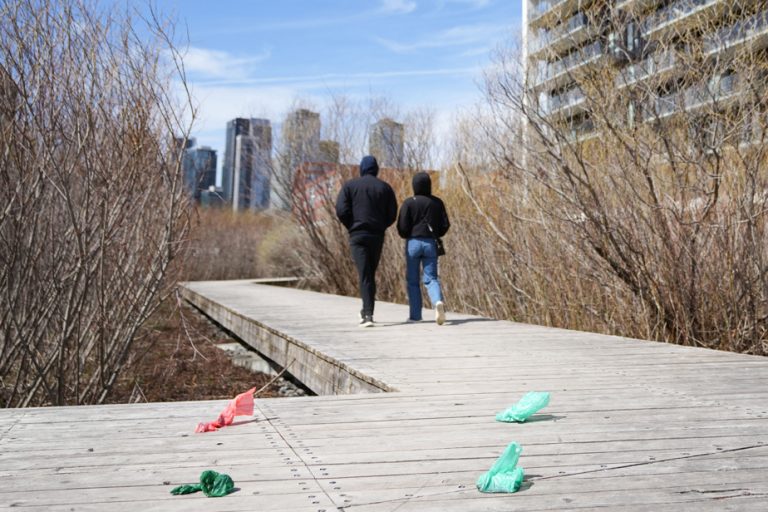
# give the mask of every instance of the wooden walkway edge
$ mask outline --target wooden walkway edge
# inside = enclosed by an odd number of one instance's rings
[[[358,328],[359,300],[243,281],[186,283],[184,297],[220,324],[291,372],[321,396],[256,400],[256,416],[214,433],[192,434],[196,422],[214,420],[227,401],[0,410],[0,509],[69,511],[136,510],[355,512],[562,510],[636,511],[676,511],[767,510],[768,494],[768,362],[765,358],[449,314],[444,327],[429,321],[406,325],[407,306],[377,302],[375,328]],[[512,440],[521,443],[526,479],[522,491],[511,495],[483,495],[473,484]],[[239,491],[225,498],[211,500],[201,495],[170,496],[171,486],[195,481],[204,468],[231,474]],[[494,422],[494,415],[533,389],[552,393],[551,404],[524,425]]]

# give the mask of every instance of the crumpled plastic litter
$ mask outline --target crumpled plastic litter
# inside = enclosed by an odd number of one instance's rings
[[[496,420],[503,422],[524,422],[534,414],[549,404],[550,396],[549,392],[528,392],[514,405],[502,412],[496,414]]]
[[[519,490],[524,478],[524,471],[522,467],[516,467],[522,448],[517,442],[511,442],[507,447],[504,452],[489,470],[478,478],[476,484],[479,491],[486,493],[513,493]]]
[[[196,484],[185,484],[174,488],[170,492],[175,495],[181,495],[193,493],[201,491],[208,497],[223,497],[234,491],[234,483],[231,477],[226,474],[221,474],[212,470],[206,470],[201,473],[200,479],[200,483]]]
[[[254,409],[254,399],[253,395],[256,388],[254,387],[247,391],[238,395],[232,400],[229,403],[216,420],[212,422],[203,423],[199,423],[194,431],[197,433],[215,431],[222,427],[230,425],[233,423],[235,416],[248,415],[253,415]]]

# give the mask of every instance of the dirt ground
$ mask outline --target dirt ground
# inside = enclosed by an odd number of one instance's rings
[[[255,386],[259,389],[273,378],[268,375],[254,372],[234,365],[226,353],[215,346],[220,343],[232,343],[232,339],[198,313],[173,295],[166,300],[145,325],[137,340],[136,356],[124,371],[116,387],[107,399],[107,403],[203,400],[231,398]],[[261,393],[259,397],[281,396],[277,381]]]

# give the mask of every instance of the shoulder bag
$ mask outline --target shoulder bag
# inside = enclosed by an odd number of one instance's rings
[[[435,236],[434,231],[429,223],[427,225],[429,230],[436,242],[436,246],[437,256],[442,256],[446,254],[446,253],[442,239],[439,237]]]

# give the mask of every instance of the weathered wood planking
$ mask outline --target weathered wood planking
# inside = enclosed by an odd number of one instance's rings
[[[0,505],[19,510],[177,510],[350,511],[669,510],[767,510],[768,498],[768,361],[762,358],[449,314],[449,325],[405,324],[406,306],[377,303],[375,329],[357,328],[359,300],[239,281],[187,284],[184,296],[218,322],[291,372],[323,396],[258,400],[255,418],[215,433],[192,435],[196,422],[214,419],[226,401],[0,411]],[[523,490],[515,495],[491,496],[477,493],[473,483],[512,439],[521,443],[527,477]],[[167,493],[173,485],[195,481],[202,470],[210,468],[231,474],[240,490],[227,498],[212,501],[200,495],[174,497]],[[526,424],[495,423],[493,416],[531,389],[552,391],[551,405]]]

